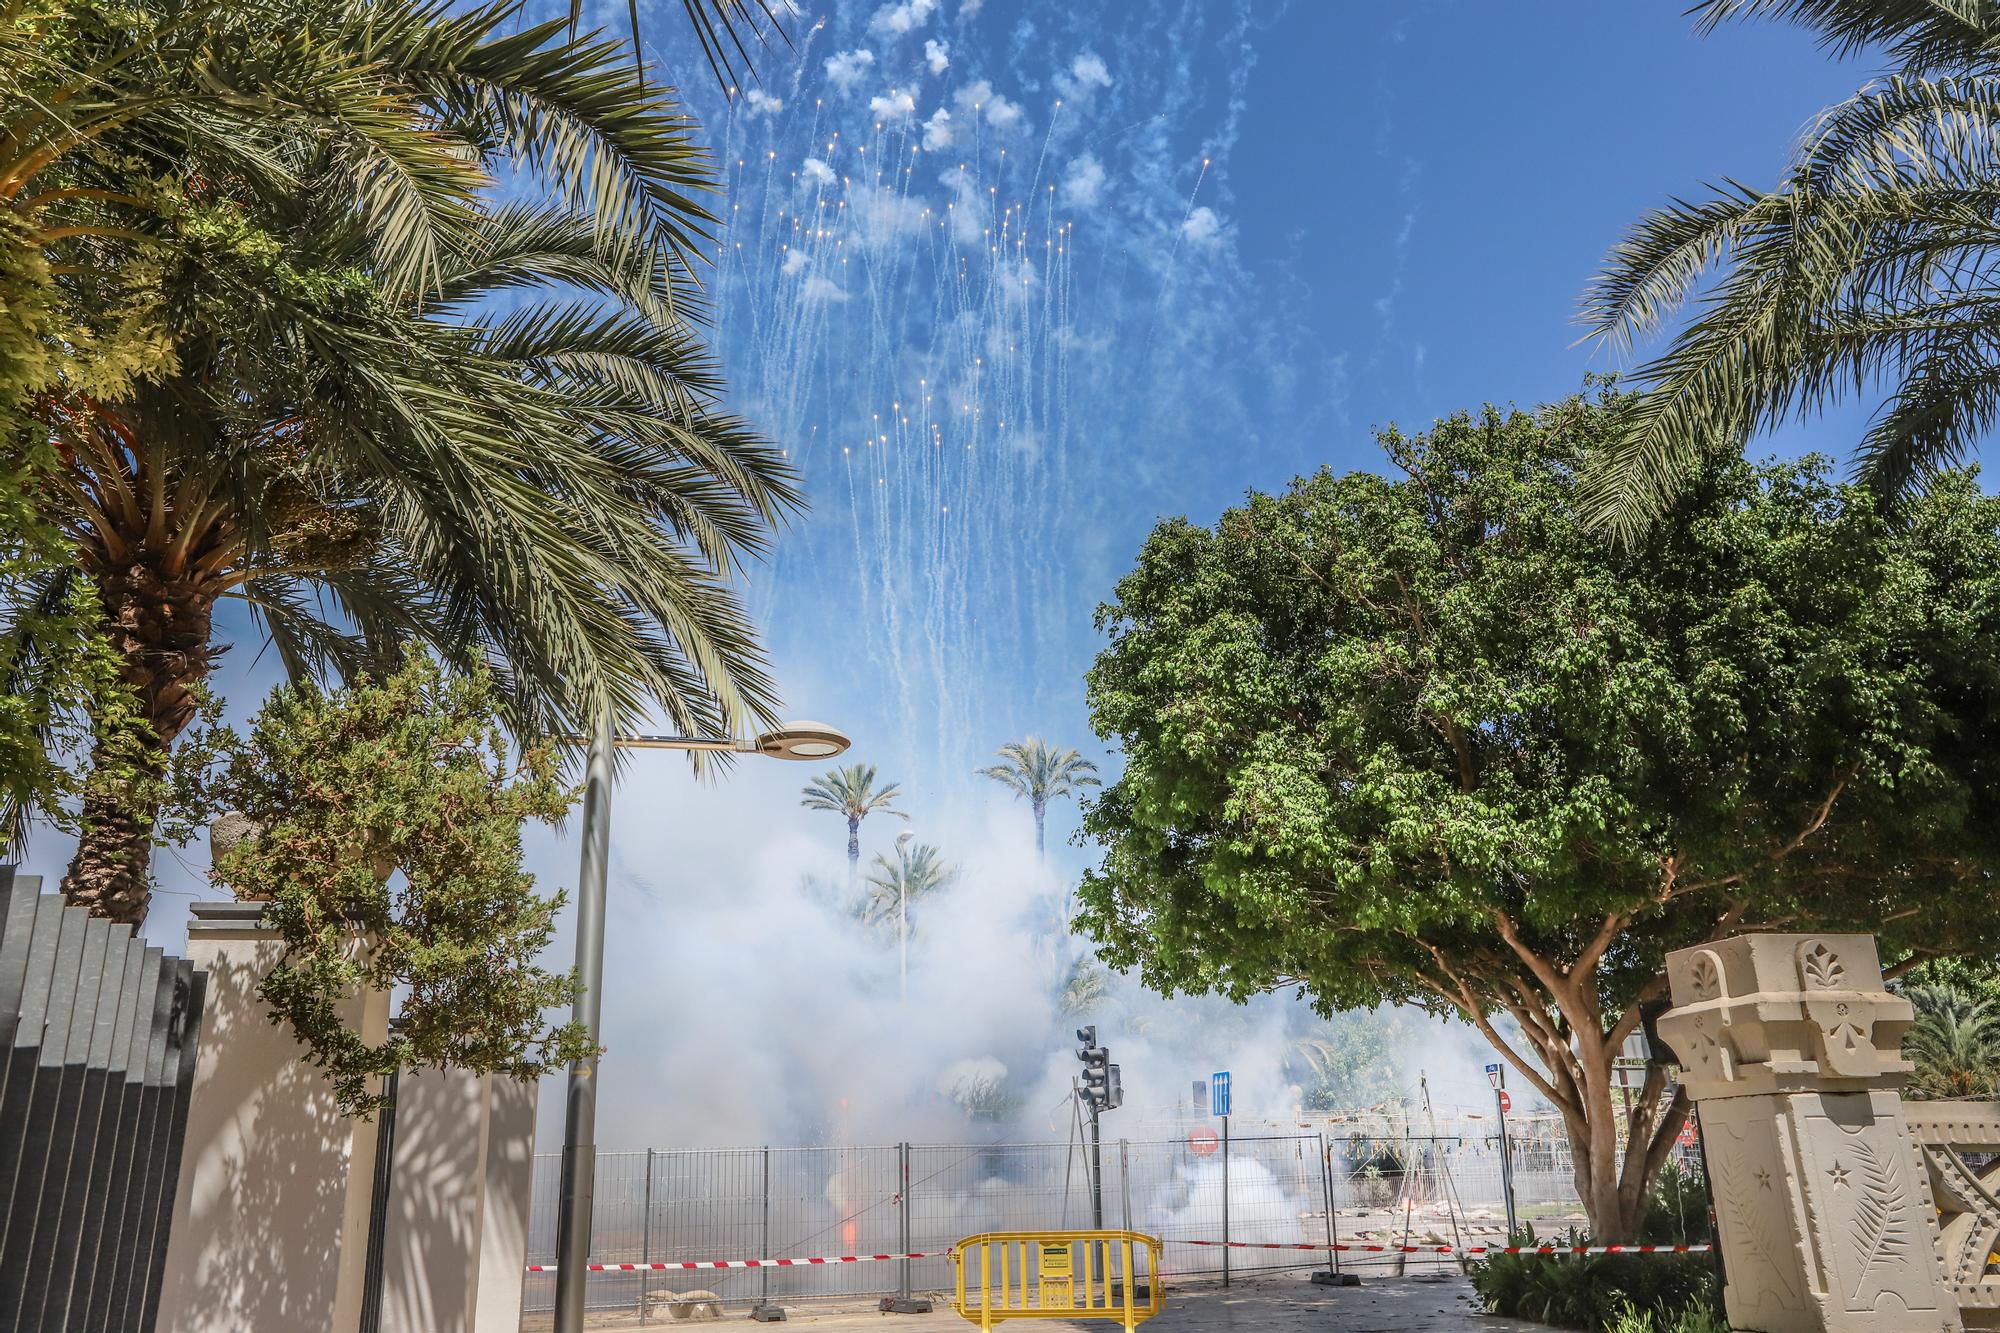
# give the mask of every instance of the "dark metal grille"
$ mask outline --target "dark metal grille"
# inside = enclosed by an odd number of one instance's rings
[[[0,866],[0,1330],[145,1332],[154,1323],[194,1068],[205,977],[189,963],[148,946],[127,926],[106,922],[39,890],[40,879]]]

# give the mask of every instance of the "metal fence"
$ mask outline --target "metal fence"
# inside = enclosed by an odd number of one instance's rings
[[[188,963],[148,946],[131,931],[38,892],[40,881],[0,866],[0,1330],[146,1330],[154,1324],[193,1072],[205,978]]]
[[[941,1255],[962,1237],[985,1231],[1092,1226],[1088,1149],[1075,1142],[601,1152],[597,1158],[592,1256],[597,1262],[676,1262],[920,1252],[940,1258],[795,1268],[594,1274],[588,1289],[588,1308],[653,1314],[672,1295],[701,1290],[731,1302],[793,1302],[896,1292],[941,1293],[952,1288],[950,1261]],[[1328,1253],[1231,1248],[1191,1243],[1488,1243],[1506,1229],[1498,1146],[1491,1133],[1382,1134],[1267,1128],[1231,1134],[1226,1149],[1201,1124],[1169,1137],[1106,1141],[1103,1146],[1103,1224],[1159,1235],[1165,1243],[1165,1276],[1187,1278],[1328,1265]],[[1567,1144],[1533,1132],[1509,1137],[1520,1216],[1545,1235],[1583,1220],[1570,1176]],[[554,1263],[560,1159],[537,1156],[529,1237],[530,1263]],[[537,1314],[553,1308],[553,1276],[530,1275],[524,1309]],[[1341,1254],[1337,1266],[1403,1270],[1401,1256]],[[1411,1258],[1416,1267],[1446,1266],[1446,1258]]]

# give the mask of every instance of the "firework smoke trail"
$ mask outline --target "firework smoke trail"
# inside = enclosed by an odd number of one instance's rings
[[[1174,164],[1197,160],[1233,107],[1194,70],[1218,16],[1203,0],[1121,14],[1124,33],[1058,9],[1024,38],[950,0],[871,0],[795,26],[796,49],[765,52],[762,85],[725,103],[672,63],[677,4],[649,13],[647,43],[682,81],[723,172],[728,205],[709,286],[732,407],[794,453],[815,511],[780,543],[774,566],[753,585],[753,609],[781,646],[789,633],[821,644],[878,707],[869,746],[913,786],[960,785],[997,742],[1034,728],[1081,741],[1080,675],[1091,647],[1085,612],[1108,588],[1106,562],[1126,557],[1163,491],[1206,463],[1171,460],[1175,445],[1253,434],[1207,405],[1224,356],[1247,356],[1253,339],[1232,328],[1246,281],[1223,246],[1184,244],[1191,198]],[[1160,52],[1122,68],[1092,50]]]

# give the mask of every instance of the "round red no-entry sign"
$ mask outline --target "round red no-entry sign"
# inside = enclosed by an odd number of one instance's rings
[[[1196,1156],[1210,1156],[1217,1152],[1219,1145],[1219,1137],[1215,1130],[1204,1126],[1191,1130],[1188,1136],[1189,1147]]]
[[[1501,1090],[1497,1092],[1499,1109],[1503,1112],[1511,1111],[1511,1096],[1506,1090]]]

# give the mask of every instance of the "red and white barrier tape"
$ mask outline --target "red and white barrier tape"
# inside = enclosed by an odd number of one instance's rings
[[[950,1257],[950,1251],[939,1252],[878,1254],[797,1258],[772,1258],[708,1261],[634,1263],[597,1263],[586,1265],[589,1272],[630,1272],[765,1268],[774,1267],[813,1266],[885,1261]],[[528,1265],[525,1271],[529,1273],[555,1273],[557,1265]]]
[[[1704,1253],[1714,1248],[1709,1244],[1576,1246],[1430,1246],[1338,1243],[1334,1244],[1225,1242],[1209,1240],[1169,1241],[1165,1242],[1202,1246],[1247,1249],[1453,1255],[1528,1254],[1565,1254],[1570,1255],[1603,1254]]]

